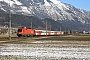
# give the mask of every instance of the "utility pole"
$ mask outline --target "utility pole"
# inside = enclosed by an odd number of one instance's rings
[[[10,6],[9,13],[10,11],[9,18],[9,40],[11,40],[11,5],[10,4],[11,0],[9,2],[9,8]]]
[[[61,25],[60,27],[60,32],[61,30]]]
[[[46,21],[46,37],[47,35],[47,19]]]
[[[32,27],[32,20],[31,22],[31,29]]]
[[[60,27],[60,37],[61,35],[61,25]]]

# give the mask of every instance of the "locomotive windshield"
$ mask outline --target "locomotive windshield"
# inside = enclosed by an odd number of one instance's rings
[[[22,32],[22,29],[18,29],[18,32]]]

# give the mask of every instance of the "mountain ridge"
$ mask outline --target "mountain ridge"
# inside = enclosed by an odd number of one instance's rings
[[[68,28],[71,26],[67,25],[66,26],[67,22],[64,21],[68,21],[68,23],[72,25],[75,21],[75,24],[77,21],[77,24],[74,25],[76,25],[80,23],[81,24],[77,26],[83,27],[85,27],[80,25],[84,25],[88,27],[87,29],[89,30],[90,20],[90,12],[80,9],[76,8],[73,6],[69,4],[63,3],[57,0],[10,0],[12,1],[6,0],[8,1],[4,0],[0,0],[0,3],[1,7],[0,5],[1,10],[2,10],[7,13],[9,13],[9,9],[11,9],[12,14],[17,14],[21,15],[34,16],[41,18],[41,19],[50,18],[54,20],[59,22],[64,25]],[[78,28],[77,28],[74,30],[78,30]],[[84,29],[82,30],[87,30],[85,29]],[[73,25],[72,27],[74,27]]]

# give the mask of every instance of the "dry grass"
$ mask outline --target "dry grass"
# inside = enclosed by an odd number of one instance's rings
[[[19,37],[19,38],[15,35],[17,34],[11,34],[12,39],[11,37],[12,40],[10,42],[9,38],[9,35],[5,34],[6,35],[1,34],[3,35],[0,35],[0,44],[7,44],[8,43],[13,44],[11,43],[18,44],[16,43],[20,44],[24,43],[25,44],[34,42],[39,41],[39,42],[42,41],[42,42],[46,40],[49,41],[42,44],[79,44],[90,45],[90,35],[83,35],[75,36],[71,35],[65,36],[49,36],[45,37],[47,36],[41,37]],[[50,41],[51,41],[51,42],[50,43]]]
[[[9,34],[0,34],[0,37],[9,37]],[[15,34],[10,34],[11,37],[17,37],[17,35]]]

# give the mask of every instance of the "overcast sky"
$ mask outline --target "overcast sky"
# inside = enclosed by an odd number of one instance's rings
[[[90,11],[90,0],[59,0],[62,2],[70,4],[76,7],[76,8],[80,8],[85,10]]]

